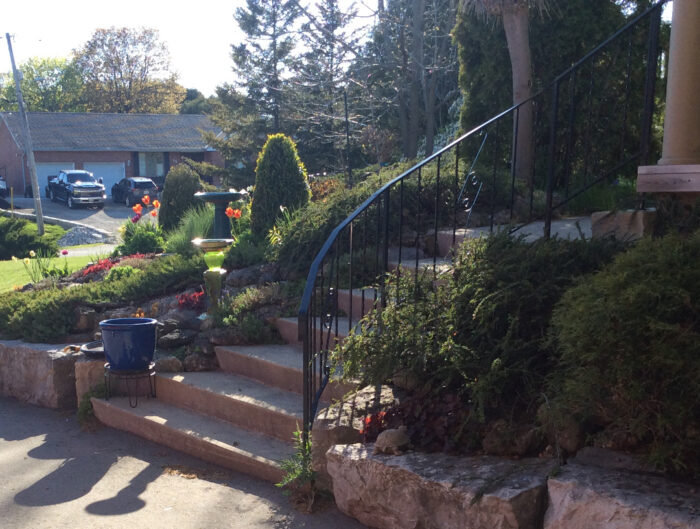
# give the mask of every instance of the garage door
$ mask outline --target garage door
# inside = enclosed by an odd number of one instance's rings
[[[83,163],[84,169],[93,173],[96,179],[102,178],[107,194],[110,195],[112,186],[125,177],[125,168],[124,163],[110,162],[92,162],[90,163]]]
[[[67,170],[74,169],[74,162],[40,162],[36,164],[36,168],[40,192],[43,197],[44,193],[44,189],[47,185],[47,177],[57,175],[60,170]]]

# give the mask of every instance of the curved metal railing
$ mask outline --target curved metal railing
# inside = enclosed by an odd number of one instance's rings
[[[310,267],[298,315],[299,339],[303,345],[304,436],[307,440],[323,392],[332,376],[328,353],[371,307],[381,308],[389,294],[400,300],[400,293],[387,283],[387,272],[393,270],[399,275],[433,274],[437,278],[444,264],[443,258],[458,241],[471,235],[470,222],[476,232],[507,226],[514,230],[537,219],[543,220],[543,236],[549,237],[554,212],[576,212],[582,198],[606,181],[632,179],[636,173],[636,161],[645,163],[658,148],[658,140],[652,135],[659,81],[664,79],[658,63],[662,0],[634,19],[532,97],[494,116],[377,189],[331,232]],[[532,162],[524,170],[518,159],[518,140],[525,114],[532,115]],[[475,207],[477,200],[486,213],[479,213]]]

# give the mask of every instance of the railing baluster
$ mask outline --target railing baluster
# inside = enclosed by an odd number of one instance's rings
[[[454,196],[453,201],[454,205],[453,210],[452,243],[452,248],[454,248],[456,244],[457,216],[458,211],[460,208],[458,207],[459,197],[459,148],[462,142],[455,144],[455,158],[454,181]]]
[[[510,208],[510,219],[512,222],[513,215],[515,195],[516,168],[518,161],[517,155],[518,147],[519,121],[520,113],[520,106],[518,106],[515,112],[513,128],[513,134],[511,150],[511,185]]]
[[[353,259],[354,255],[353,246],[354,222],[351,222],[349,226],[349,281],[348,279],[349,287],[349,327],[352,327],[354,311],[353,313],[353,302],[354,298],[353,291]]]
[[[433,276],[435,280],[437,276],[437,253],[438,235],[440,207],[440,188],[441,166],[441,156],[437,156],[436,180],[435,203],[435,210],[433,228],[433,247],[432,251],[433,255]]]

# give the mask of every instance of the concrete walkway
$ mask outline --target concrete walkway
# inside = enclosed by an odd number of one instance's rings
[[[81,430],[73,413],[58,412],[25,404],[13,399],[0,396],[0,526],[4,529],[100,529],[134,527],[157,529],[259,528],[360,529],[365,526],[339,513],[333,506],[318,514],[305,515],[295,511],[280,490],[270,484],[239,474],[229,472],[120,431],[104,428],[90,434]]]

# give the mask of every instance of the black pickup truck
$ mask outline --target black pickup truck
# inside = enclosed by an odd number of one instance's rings
[[[57,176],[49,181],[48,186],[48,196],[52,201],[61,200],[65,201],[68,207],[72,209],[80,205],[86,205],[96,206],[100,208],[104,207],[106,198],[104,185],[98,182],[90,172],[81,170],[61,170]]]

